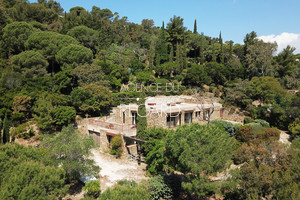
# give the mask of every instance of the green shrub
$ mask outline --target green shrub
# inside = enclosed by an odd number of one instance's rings
[[[255,120],[254,121],[254,122],[259,124],[263,127],[270,127],[270,124],[266,121],[261,119],[257,119]]]
[[[265,139],[268,140],[279,140],[280,136],[280,130],[275,127],[271,127],[273,128],[267,128],[265,132],[264,131]]]
[[[12,118],[13,122],[22,122],[23,121],[24,123],[25,118],[25,114],[22,112],[15,112],[12,114]]]
[[[101,192],[100,186],[100,182],[97,180],[93,180],[95,181],[91,181],[85,184],[85,187],[84,185],[83,190],[87,191],[86,195],[89,197],[98,198]]]
[[[122,186],[135,187],[138,185],[135,181],[131,180],[120,180],[119,182],[118,180],[118,185]]]
[[[251,99],[243,99],[241,102],[241,106],[244,108],[248,107],[247,106],[252,104],[253,100]]]
[[[187,89],[183,91],[183,95],[192,95],[193,93],[191,89]]]
[[[252,130],[253,132],[253,127],[248,125],[243,125],[245,126],[240,126],[237,131],[236,134],[236,139],[241,142],[249,142],[251,139],[253,135]]]
[[[254,123],[256,122],[253,123],[249,123],[245,125],[250,126],[254,129],[252,129],[252,133],[263,132],[266,130],[266,127],[264,127],[259,123]]]
[[[149,180],[150,193],[151,199],[155,200],[162,199],[171,199],[173,196],[171,187],[166,182],[164,176],[160,175],[156,176],[155,176]]]
[[[252,118],[257,119],[266,118],[264,117],[268,116],[268,107],[265,106],[261,107],[256,107],[252,105],[250,106],[248,106],[247,110],[250,111],[250,114]]]
[[[110,146],[111,144],[111,153],[112,155],[116,155],[119,158],[122,154],[123,150],[122,147],[122,143],[123,143],[121,135],[116,135],[118,136],[114,136],[112,140]]]
[[[142,184],[136,185],[138,184],[126,184],[131,182],[125,182],[125,186],[123,181],[122,183],[121,181],[121,186],[119,183],[114,186],[115,187],[109,188],[102,193],[99,198],[101,200],[148,200],[151,198],[150,197],[147,185]]]
[[[300,119],[296,119],[295,121],[288,126],[289,131],[292,135],[292,137],[293,139],[299,137],[300,137]]]
[[[254,122],[254,121],[255,120],[250,117],[245,117],[244,120],[244,124],[246,124]]]
[[[240,141],[240,142],[244,142],[249,143],[249,142],[256,143],[260,143],[264,141],[271,141],[278,140],[280,136],[280,130],[279,130],[276,128],[270,128],[262,127],[260,124],[256,123],[249,123],[249,124],[239,127],[239,128],[236,135],[236,139]]]
[[[211,86],[209,88],[209,92],[211,92],[212,93],[215,89],[215,87]]]
[[[213,124],[219,126],[220,126],[225,129],[225,130],[230,137],[236,136],[235,135],[235,134],[238,128],[238,125],[235,125],[229,122],[220,120],[214,120],[210,122],[212,123],[210,124]]]

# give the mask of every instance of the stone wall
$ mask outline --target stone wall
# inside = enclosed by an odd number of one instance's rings
[[[153,111],[149,112],[148,110],[147,115],[147,126],[150,127],[161,127],[165,128],[167,127],[166,122],[166,114],[164,113],[157,112]]]
[[[244,113],[237,108],[229,107],[225,107],[223,113],[223,119],[225,120],[234,121],[238,122],[243,123],[244,121],[245,116]]]
[[[167,114],[163,112],[157,112],[154,110],[148,110],[147,113],[147,123],[148,127],[158,127],[169,128],[167,124]],[[202,109],[201,112],[200,108],[195,108],[192,112],[192,122],[204,124],[207,121],[204,119],[204,115]],[[221,119],[220,112],[222,108],[218,107],[216,107],[210,118],[212,120]],[[132,117],[131,110],[128,109],[124,111],[125,113],[125,124],[132,124]],[[122,124],[123,122],[123,112],[119,110],[121,108],[117,108],[116,115],[115,120],[116,118],[116,123],[118,123]],[[181,110],[181,120],[179,119],[179,114],[176,118],[175,116],[175,121],[176,125],[180,125],[180,120],[182,125],[185,123],[185,112]],[[200,114],[196,116],[196,111],[200,110]],[[223,114],[223,118],[225,115],[228,119],[228,115]],[[136,111],[135,109],[134,112]]]
[[[123,107],[116,107],[115,110],[115,122],[119,124],[123,124],[123,113],[124,113],[125,117],[125,121],[124,125],[125,124],[127,125],[132,124],[132,112],[137,112],[137,110],[135,109],[130,110],[129,107],[127,110],[125,106]]]

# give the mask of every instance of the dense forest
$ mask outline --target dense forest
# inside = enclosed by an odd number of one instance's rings
[[[93,145],[89,138],[71,135],[77,131],[68,125],[81,118],[106,115],[112,107],[128,101],[122,98],[140,98],[140,92],[131,92],[121,91],[122,85],[135,84],[176,84],[181,89],[174,91],[163,90],[156,92],[146,91],[148,96],[161,95],[191,95],[194,88],[217,94],[224,106],[238,107],[246,113],[245,126],[239,127],[219,121],[203,126],[195,124],[181,127],[176,130],[150,129],[145,131],[143,139],[147,141],[144,148],[149,174],[154,175],[149,184],[141,185],[131,182],[124,181],[100,195],[99,199],[120,199],[123,194],[129,195],[128,199],[159,199],[184,198],[199,199],[220,193],[225,199],[300,199],[300,181],[299,163],[300,133],[300,93],[290,92],[300,90],[300,55],[294,55],[295,48],[288,46],[281,52],[276,53],[278,44],[264,42],[258,39],[255,31],[244,36],[244,44],[237,44],[232,41],[223,41],[222,33],[216,38],[205,35],[195,21],[194,30],[188,30],[184,25],[184,19],[178,16],[171,16],[170,21],[156,27],[152,19],[144,19],[139,25],[106,8],[102,9],[94,5],[90,12],[82,7],[73,7],[67,12],[54,0],[38,0],[38,3],[30,3],[25,0],[0,0],[0,128],[1,144],[13,142],[17,138],[26,138],[44,139],[41,146],[51,150],[46,152],[43,148],[29,148],[14,144],[8,144],[0,146],[0,197],[7,199],[52,199],[65,196],[68,184],[80,176],[78,168],[88,172],[98,171],[87,158],[88,166],[80,165]],[[212,183],[209,178],[217,173],[225,170],[230,162],[243,166],[238,170],[233,171],[231,176],[224,182]],[[278,143],[279,129],[288,131],[291,136],[292,146],[285,146]],[[74,142],[80,144],[82,155],[75,156],[76,168],[71,167],[73,155],[68,155],[73,149]],[[37,176],[37,180],[29,181],[25,178],[26,174]],[[179,171],[185,176],[184,181],[174,174]],[[60,163],[53,158],[61,150]],[[12,184],[18,184],[18,189],[9,190]],[[69,140],[62,139],[64,134],[69,136]],[[65,162],[63,169],[56,167]],[[34,136],[37,128],[41,134]],[[40,183],[48,182],[41,188]],[[67,154],[63,145],[68,149]]]

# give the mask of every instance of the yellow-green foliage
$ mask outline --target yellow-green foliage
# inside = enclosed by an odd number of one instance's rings
[[[123,141],[122,140],[121,135],[116,135],[118,136],[114,136],[111,142],[111,154],[113,155],[117,155],[115,156],[120,157],[123,151],[122,149],[122,145]]]
[[[120,181],[119,183],[112,188],[110,188],[104,191],[101,195],[99,199],[102,200],[149,200],[150,198],[148,188],[147,186],[143,184],[139,184],[139,185],[134,182],[126,181]]]
[[[296,119],[294,122],[289,125],[289,130],[294,138],[299,137],[300,135],[300,119]]]
[[[93,180],[95,181],[91,181],[87,183],[86,184],[83,188],[83,190],[87,191],[86,195],[90,197],[97,198],[98,198],[101,192],[100,186],[100,182],[97,180]]]

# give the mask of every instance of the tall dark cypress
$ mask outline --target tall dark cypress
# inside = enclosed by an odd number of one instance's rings
[[[198,33],[197,30],[197,23],[195,18],[194,25],[194,32],[192,33],[197,34]]]
[[[183,45],[177,43],[176,52],[176,60],[177,68],[176,73],[179,74],[181,73],[184,68],[184,52]]]
[[[159,37],[159,39],[155,48],[155,62],[156,66],[157,66],[169,60],[168,52],[168,48],[166,40],[164,25],[164,21],[161,29],[161,33]]]
[[[220,50],[220,63],[223,64],[224,64],[224,57],[223,46],[223,42],[221,34],[221,31],[219,35]]]
[[[8,117],[7,119],[7,114],[5,114],[5,117],[3,123],[3,144],[8,143],[10,140],[9,126]]]

